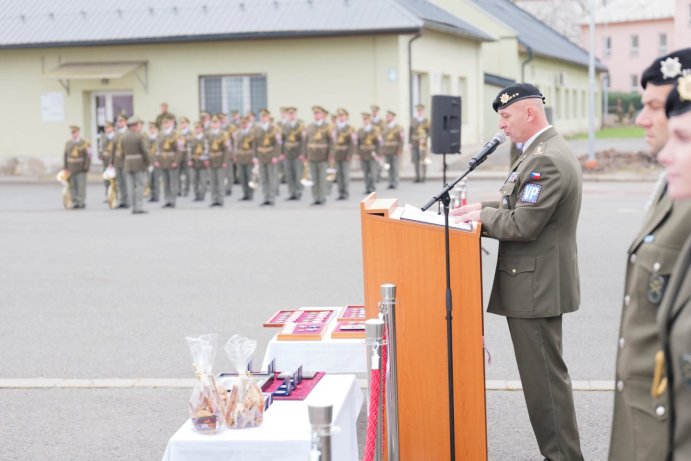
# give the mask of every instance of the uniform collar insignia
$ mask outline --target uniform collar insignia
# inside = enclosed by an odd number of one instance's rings
[[[664,79],[673,78],[679,76],[682,72],[682,66],[680,62],[678,57],[669,57],[663,61],[660,61],[660,70],[662,74]]]

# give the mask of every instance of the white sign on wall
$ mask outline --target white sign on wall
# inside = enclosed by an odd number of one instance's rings
[[[64,122],[64,94],[61,92],[50,92],[48,93],[42,93],[41,98],[41,108],[42,120],[45,122]]]

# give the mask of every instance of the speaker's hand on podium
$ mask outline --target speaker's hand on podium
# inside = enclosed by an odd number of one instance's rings
[[[465,205],[454,209],[450,211],[450,215],[458,217],[453,221],[457,223],[462,222],[466,222],[479,221],[482,207],[482,203],[478,202],[471,204]]]

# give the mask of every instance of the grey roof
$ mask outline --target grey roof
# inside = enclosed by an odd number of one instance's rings
[[[3,0],[3,8],[0,12],[0,47],[36,47],[74,45],[96,45],[126,43],[148,43],[251,38],[366,34],[377,33],[416,33],[425,28],[437,29],[478,41],[493,40],[493,38],[448,12],[431,4],[428,0],[119,0],[115,1],[91,0]]]
[[[517,6],[508,0],[472,0],[476,5],[498,20],[503,22],[509,27],[517,32],[519,43],[532,50],[533,54],[556,59],[588,67],[588,51],[575,44],[559,33],[542,22],[531,14]],[[606,66],[596,60],[596,68],[603,71],[607,70]]]

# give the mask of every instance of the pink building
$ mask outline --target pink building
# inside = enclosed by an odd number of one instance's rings
[[[609,88],[614,91],[640,91],[640,73],[657,57],[677,49],[691,46],[691,0],[613,0],[598,8],[596,15],[596,55],[609,69]],[[586,21],[581,26],[581,45],[588,48],[588,25]]]

